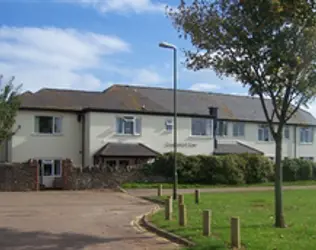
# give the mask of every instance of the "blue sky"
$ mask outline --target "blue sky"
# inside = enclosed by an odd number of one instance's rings
[[[180,40],[176,31],[172,26],[171,21],[165,16],[164,5],[176,6],[181,0],[52,0],[0,0],[1,13],[0,18],[0,73],[7,77],[16,76],[16,83],[22,83],[24,90],[35,91],[43,87],[92,90],[102,90],[113,84],[125,84],[168,87],[172,87],[172,51],[157,47],[160,41],[167,41],[174,44],[180,49],[190,47],[189,41]],[[221,79],[211,70],[195,72],[186,69],[182,64],[185,56],[180,51],[179,56],[179,88],[238,94],[246,94],[247,90],[230,78]]]

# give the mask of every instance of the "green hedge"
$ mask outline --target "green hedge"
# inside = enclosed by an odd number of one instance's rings
[[[306,160],[300,159],[286,159],[282,162],[283,168],[283,180],[286,181],[308,180],[310,180],[315,179],[316,171],[316,165],[314,162]]]
[[[178,152],[177,156],[178,178],[180,183],[192,183],[215,184],[233,184],[256,183],[268,182],[273,175],[273,163],[266,157],[259,155],[236,155],[214,156],[199,155],[195,156],[186,156]],[[173,177],[173,168],[174,160],[173,153],[166,153],[166,154],[159,156],[154,163],[145,165],[146,174],[159,175],[171,178]]]
[[[192,156],[186,156],[180,153],[177,154],[178,179],[180,183],[188,183],[209,184],[213,185],[220,184],[253,184],[273,181],[274,177],[274,163],[267,157],[260,155],[249,154],[235,155],[213,156],[202,155]],[[310,161],[299,159],[287,159],[282,162],[283,170],[283,181],[292,181],[316,179],[316,164]],[[173,170],[174,160],[173,153],[171,152],[158,157],[154,163],[145,165],[145,173],[148,175],[157,175],[169,178],[173,178]]]

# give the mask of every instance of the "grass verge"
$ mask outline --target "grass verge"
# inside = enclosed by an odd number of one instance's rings
[[[253,187],[268,186],[272,186],[275,184],[272,182],[269,182],[265,183],[256,184],[228,185],[212,185],[192,184],[178,184],[178,188],[184,189],[197,188],[213,188],[234,187],[250,187],[255,186]],[[139,183],[136,182],[132,183],[128,183],[122,184],[122,188],[129,189],[150,189],[157,188],[160,184],[163,185],[163,188],[172,188],[174,184],[170,183]],[[282,184],[285,186],[299,186],[316,185],[316,181],[314,180],[307,180],[309,181],[305,181],[285,182]]]
[[[189,239],[198,245],[192,248],[184,248],[195,250],[212,250],[229,249],[230,229],[230,216],[239,216],[241,221],[241,234],[242,244],[247,250],[251,249],[256,250],[276,249],[280,250],[303,249],[314,249],[316,240],[316,226],[315,222],[316,214],[315,190],[288,190],[284,192],[284,212],[288,228],[284,229],[278,229],[273,227],[274,221],[274,199],[273,192],[226,193],[201,193],[201,203],[198,205],[194,204],[194,199],[193,195],[185,195],[185,203],[187,208],[188,220],[188,224],[186,228],[178,226],[177,204],[174,202],[174,212],[172,222],[164,220],[164,211],[161,211],[151,217],[151,222],[164,229]],[[211,237],[206,237],[202,236],[202,211],[206,209],[212,209],[212,231],[215,236]]]

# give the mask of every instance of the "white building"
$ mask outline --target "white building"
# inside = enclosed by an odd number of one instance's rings
[[[60,164],[61,159],[69,158],[78,166],[92,165],[101,158],[109,165],[123,165],[152,157],[160,153],[173,151],[173,91],[169,89],[114,85],[103,92],[92,92],[50,89],[43,89],[35,93],[27,92],[21,96],[22,104],[16,119],[16,124],[14,128],[17,132],[12,139],[1,146],[0,155],[0,161],[24,162],[31,158],[41,160],[42,171],[47,178],[60,175],[62,170]],[[206,154],[240,153],[244,152],[262,153],[269,157],[274,158],[275,146],[266,124],[260,101],[256,98],[250,97],[178,90],[178,151],[189,155]],[[314,160],[316,156],[316,145],[314,139],[316,120],[311,114],[300,109],[289,122],[284,132],[283,149],[283,157],[296,158],[302,157]],[[218,120],[217,133],[218,147],[214,150],[213,123],[209,113],[209,107],[218,107]],[[268,99],[267,105],[271,112],[272,106]]]

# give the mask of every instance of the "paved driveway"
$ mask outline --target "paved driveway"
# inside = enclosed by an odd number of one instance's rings
[[[0,193],[0,250],[74,250],[87,249],[91,250],[108,249],[122,250],[125,249],[133,250],[140,249],[176,249],[175,245],[165,240],[148,233],[132,225],[132,221],[138,216],[151,210],[154,206],[153,204],[122,193],[107,191],[59,192],[51,191],[46,192],[6,193]]]

